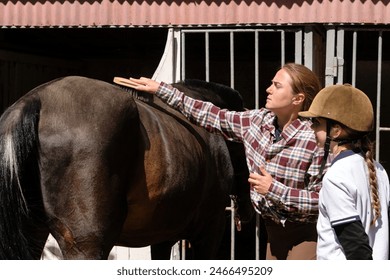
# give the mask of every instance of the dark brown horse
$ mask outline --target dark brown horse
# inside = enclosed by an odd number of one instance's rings
[[[56,238],[65,259],[105,259],[114,245],[137,247],[151,245],[163,248],[183,239],[189,240],[193,249],[193,257],[197,259],[210,259],[215,257],[223,234],[226,217],[225,211],[234,182],[247,178],[243,151],[241,146],[227,146],[221,136],[212,134],[190,123],[179,114],[156,99],[152,102],[139,101],[121,88],[101,81],[80,77],[65,77],[40,86],[31,91],[4,112],[0,120],[0,160],[1,170],[0,193],[0,259],[39,259],[49,232]],[[242,110],[242,101],[237,93],[225,87],[197,82],[192,85],[176,85],[192,96],[209,100],[220,106],[235,110]],[[247,184],[241,190],[248,199]],[[209,90],[199,96],[200,90],[206,86]]]

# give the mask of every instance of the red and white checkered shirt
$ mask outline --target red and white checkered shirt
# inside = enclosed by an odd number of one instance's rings
[[[259,167],[264,165],[268,173],[272,175],[273,181],[268,193],[264,196],[251,189],[251,199],[256,210],[265,218],[270,218],[277,222],[283,223],[287,220],[294,222],[316,222],[318,215],[318,199],[322,176],[318,176],[323,156],[323,150],[317,147],[314,133],[310,127],[311,121],[298,118],[282,131],[278,142],[275,136],[275,114],[265,108],[240,112],[229,111],[215,106],[211,103],[196,100],[186,96],[181,92],[162,81],[156,95],[172,107],[179,111],[194,123],[205,128],[210,132],[222,134],[226,140],[244,143],[247,165],[250,172],[260,173]]]

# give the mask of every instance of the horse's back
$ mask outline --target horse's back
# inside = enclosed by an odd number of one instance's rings
[[[46,157],[51,163],[55,157],[60,157],[67,162],[85,158],[87,162],[94,156],[106,160],[113,160],[111,153],[118,152],[118,156],[123,159],[127,157],[125,147],[134,141],[139,123],[137,108],[133,98],[118,87],[101,81],[75,76],[69,76],[46,84],[36,89],[40,97],[42,110],[40,114],[39,131],[42,164],[45,164]]]

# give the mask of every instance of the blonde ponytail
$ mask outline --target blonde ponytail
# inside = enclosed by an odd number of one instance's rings
[[[377,220],[380,216],[380,212],[381,208],[378,191],[378,185],[375,166],[373,156],[373,146],[370,140],[366,134],[360,140],[355,143],[355,149],[360,149],[363,153],[364,158],[368,168],[369,174],[369,183],[371,195],[371,205],[373,213],[373,218],[370,225],[374,225]]]

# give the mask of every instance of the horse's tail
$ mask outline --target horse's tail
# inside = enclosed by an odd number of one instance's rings
[[[38,151],[39,147],[38,130],[38,126],[41,103],[38,95],[34,94],[30,94],[25,96],[6,110],[0,119],[0,170],[1,174],[0,187],[0,259],[32,259],[31,247],[28,241],[28,237],[24,233],[24,228],[29,219],[29,205],[27,204],[26,189],[27,183],[30,187],[39,180],[38,169]],[[34,176],[28,175],[35,172]]]

